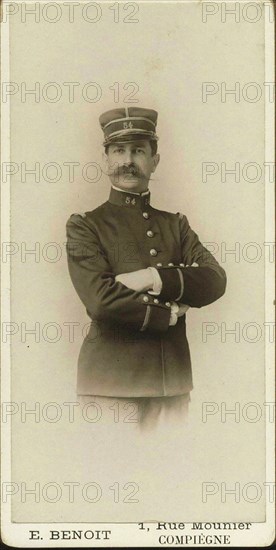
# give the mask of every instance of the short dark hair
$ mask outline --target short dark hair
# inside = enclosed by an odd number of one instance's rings
[[[149,143],[151,148],[152,156],[154,156],[157,152],[158,145],[156,140],[149,140]],[[108,149],[110,144],[108,144],[104,146],[105,154],[109,153],[108,152]]]

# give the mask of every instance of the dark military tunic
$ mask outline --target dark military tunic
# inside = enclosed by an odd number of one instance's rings
[[[172,300],[199,308],[215,301],[224,294],[226,285],[225,272],[208,250],[201,244],[197,236],[190,227],[185,216],[155,209],[150,204],[150,194],[143,196],[111,189],[109,200],[94,210],[81,215],[73,214],[67,222],[67,248],[69,272],[74,286],[92,321],[89,331],[83,342],[78,361],[78,394],[126,397],[155,397],[180,395],[189,392],[192,388],[191,360],[186,335],[186,315],[180,316],[176,325],[169,326]],[[158,297],[142,292],[133,291],[114,279],[116,275],[149,267],[156,267],[162,280],[162,291]],[[190,267],[195,261],[199,267]]]

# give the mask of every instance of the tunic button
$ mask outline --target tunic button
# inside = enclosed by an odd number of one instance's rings
[[[154,235],[153,231],[149,230],[148,230],[146,234],[147,234],[148,237],[153,237]]]
[[[160,262],[156,264],[158,268],[159,267],[162,267],[162,263]]]
[[[154,302],[155,304],[159,304],[159,300],[156,298],[155,297]]]
[[[150,255],[153,256],[157,256],[158,253],[157,252],[155,249],[151,249],[150,251]]]
[[[166,302],[165,304],[167,307],[171,307],[171,306],[170,302]]]
[[[173,263],[169,263],[168,266],[174,266],[174,264]]]
[[[143,212],[143,214],[142,214],[145,219],[149,219],[149,214],[147,212]]]
[[[149,302],[149,297],[148,296],[144,296],[143,299],[144,302],[147,303]]]

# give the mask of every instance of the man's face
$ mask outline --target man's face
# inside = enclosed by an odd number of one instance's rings
[[[148,140],[139,140],[128,143],[119,143],[109,144],[107,154],[104,155],[107,168],[108,174],[113,185],[117,186],[121,189],[136,192],[143,192],[148,188],[148,184],[151,174],[154,172],[159,161],[159,154],[152,155],[151,147]]]

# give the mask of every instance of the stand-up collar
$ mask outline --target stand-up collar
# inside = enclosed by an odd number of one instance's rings
[[[110,193],[109,202],[118,206],[122,206],[139,209],[143,209],[150,204],[150,190],[146,193],[140,194],[132,193],[115,189],[112,186]]]

